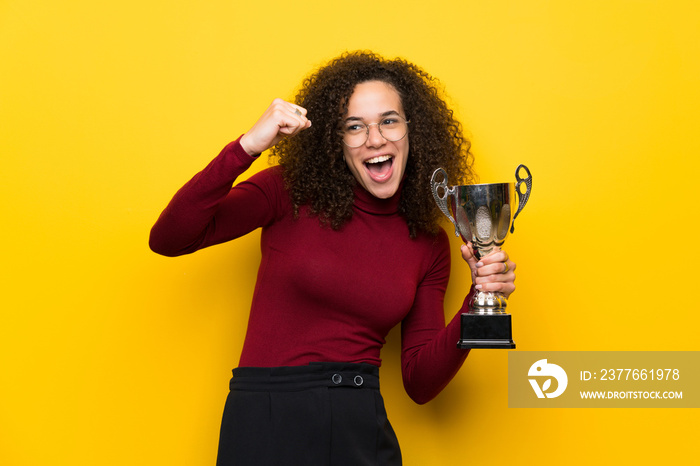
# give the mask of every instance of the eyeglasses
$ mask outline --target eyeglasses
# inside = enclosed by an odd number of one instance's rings
[[[365,144],[369,137],[369,126],[376,125],[382,137],[388,141],[395,142],[404,138],[408,131],[408,121],[402,117],[397,115],[392,115],[383,118],[381,122],[368,124],[352,120],[345,123],[341,131],[343,143],[350,148],[356,148]]]

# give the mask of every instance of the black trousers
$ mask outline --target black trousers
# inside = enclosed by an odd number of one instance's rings
[[[270,465],[299,466],[400,466],[402,462],[398,440],[387,418],[383,400],[379,390],[378,367],[369,364],[313,363],[308,366],[294,367],[260,368],[245,367],[234,369],[221,427],[217,466],[266,466]]]

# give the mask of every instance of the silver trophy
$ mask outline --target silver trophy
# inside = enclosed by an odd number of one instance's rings
[[[500,183],[448,186],[447,172],[439,167],[433,174],[431,180],[431,189],[436,202],[440,209],[455,226],[455,236],[461,236],[464,242],[472,241],[477,259],[487,255],[495,248],[503,245],[508,234],[514,232],[514,221],[527,202],[532,188],[532,177],[528,168],[524,165],[519,165],[516,170],[516,183]],[[461,348],[516,348],[512,336],[511,316],[506,313],[507,299],[500,293],[476,291],[468,312],[461,315],[461,338],[457,345]],[[518,208],[513,216],[516,192],[518,196]],[[522,169],[528,174],[525,178],[519,176]],[[526,192],[520,191],[524,184]]]

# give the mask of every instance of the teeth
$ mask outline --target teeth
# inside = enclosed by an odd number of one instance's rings
[[[381,156],[378,156],[368,160],[365,163],[369,164],[385,162],[391,159],[391,156],[385,155]]]

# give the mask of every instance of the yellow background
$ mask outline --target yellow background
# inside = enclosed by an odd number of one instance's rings
[[[532,197],[506,247],[518,265],[518,290],[510,302],[518,350],[698,350],[697,248],[698,110],[700,103],[700,7],[693,1],[614,0],[568,1],[543,0],[356,2],[174,1],[124,0],[119,2],[2,0],[0,4],[0,238],[0,465],[213,465],[228,380],[241,348],[258,257],[257,234],[177,260],[156,256],[147,247],[149,228],[174,192],[231,140],[247,130],[274,97],[290,98],[307,71],[345,50],[366,48],[414,61],[441,79],[473,142],[482,182],[511,181],[516,164],[527,163],[535,178]],[[673,464],[697,451],[698,410],[634,409],[507,409],[507,351],[475,350],[453,382],[437,399],[424,406],[414,405],[403,392],[398,365],[398,332],[393,332],[383,356],[382,381],[389,414],[402,444],[406,465],[483,464]],[[459,306],[469,281],[455,238],[453,274],[447,300],[448,313]]]

